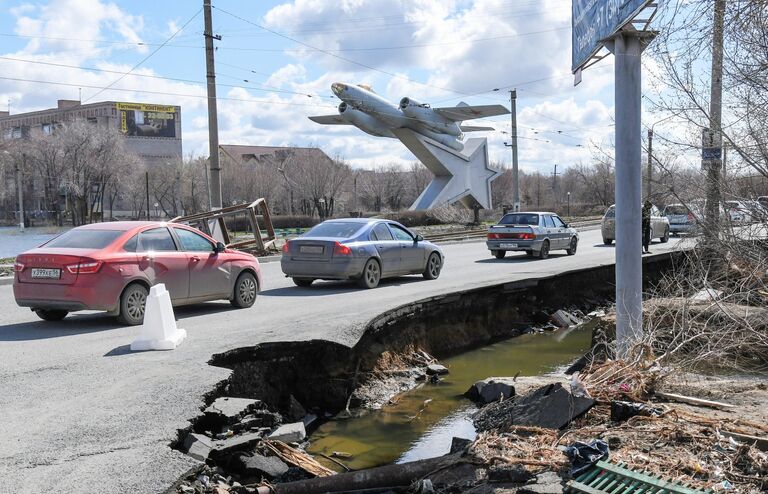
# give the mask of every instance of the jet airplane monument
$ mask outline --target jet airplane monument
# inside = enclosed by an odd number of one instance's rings
[[[508,110],[502,105],[471,106],[461,102],[457,107],[433,108],[428,104],[404,97],[397,106],[378,95],[367,86],[338,83],[333,83],[332,92],[343,101],[339,104],[337,115],[312,116],[308,118],[318,123],[329,125],[353,125],[373,136],[398,139],[436,176],[409,209],[427,209],[448,203],[460,203],[470,209],[479,207],[488,209],[492,207],[490,184],[500,173],[488,166],[487,138],[471,138],[463,141],[464,132],[495,130],[491,127],[461,125],[463,121],[506,114]]]

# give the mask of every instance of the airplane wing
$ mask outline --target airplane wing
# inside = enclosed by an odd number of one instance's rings
[[[491,131],[496,129],[492,127],[482,126],[469,126],[461,125],[460,128],[462,132],[484,131]]]
[[[488,105],[470,106],[463,103],[458,106],[454,107],[432,108],[435,112],[448,119],[455,121],[461,121],[494,116],[509,114],[509,110],[502,105]]]
[[[336,115],[311,116],[307,118],[317,123],[329,125],[352,125],[339,115],[335,114]]]

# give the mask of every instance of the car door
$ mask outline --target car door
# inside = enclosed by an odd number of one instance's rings
[[[420,272],[424,270],[425,264],[424,251],[415,240],[414,236],[402,227],[394,223],[389,223],[389,227],[400,246],[401,271],[407,273]]]
[[[187,299],[189,295],[189,270],[187,257],[185,253],[178,250],[175,241],[167,227],[159,227],[141,231],[138,236],[137,251],[139,269],[143,272],[151,285],[163,283],[168,291],[173,301],[181,301]]]
[[[371,231],[370,238],[377,250],[382,263],[382,276],[388,276],[399,273],[401,268],[400,265],[400,243],[394,239],[393,235],[385,223],[382,222],[375,225]]]
[[[227,297],[232,293],[231,263],[227,262],[227,254],[215,252],[213,243],[201,235],[190,230],[174,226],[173,231],[178,239],[181,249],[186,253],[189,270],[189,298],[196,298]]]
[[[551,215],[542,215],[543,222],[545,234],[545,236],[549,238],[550,242],[550,250],[553,250],[561,248],[560,242],[561,242],[560,238]]]
[[[558,244],[558,248],[568,248],[570,243],[570,234],[563,220],[554,214],[552,217],[557,234],[559,243]]]

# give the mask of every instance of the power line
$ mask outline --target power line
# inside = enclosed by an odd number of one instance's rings
[[[242,102],[271,104],[289,106],[297,106],[336,109],[336,106],[323,105],[319,104],[287,102],[270,100],[265,100],[225,97],[219,97],[216,99]],[[59,82],[7,77],[0,76],[0,80],[56,85],[61,86],[94,89],[107,89],[106,87],[99,86]],[[207,96],[196,94],[186,94],[138,89],[122,88],[115,88],[111,87],[109,91],[117,91],[155,94],[159,95],[207,99]]]
[[[120,81],[140,66],[159,51],[198,16],[203,9],[198,9],[193,16],[188,19],[185,23],[164,42],[149,54],[131,68],[130,70],[119,77],[107,86],[91,96],[84,101],[81,101],[81,104],[86,102],[94,98]]]

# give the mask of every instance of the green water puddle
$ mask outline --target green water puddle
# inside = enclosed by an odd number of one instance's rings
[[[463,394],[475,381],[493,376],[534,376],[549,373],[569,364],[588,350],[591,342],[591,330],[573,330],[548,333],[530,333],[440,361],[451,371],[439,384],[426,384],[397,396],[395,404],[386,406],[379,410],[369,411],[358,417],[331,420],[321,425],[311,436],[308,452],[315,455],[324,454],[330,456],[335,452],[345,453],[353,456],[337,459],[352,469],[363,469],[386,464],[439,456],[449,452],[452,436],[474,439],[475,433],[470,416],[477,408]],[[341,468],[318,455],[318,460],[337,471]]]

